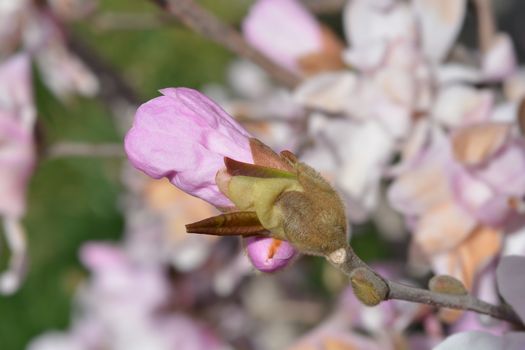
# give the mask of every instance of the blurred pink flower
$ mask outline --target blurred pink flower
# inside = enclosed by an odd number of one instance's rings
[[[0,54],[3,55],[12,52],[16,47],[21,37],[21,29],[23,12],[26,6],[27,0],[22,0],[18,1],[3,1],[0,5]]]
[[[10,253],[9,263],[5,271],[0,274],[0,293],[13,293],[19,286],[25,271],[26,251],[26,242],[24,229],[20,221],[26,211],[26,193],[29,180],[36,162],[36,156],[33,141],[33,131],[36,114],[32,96],[31,71],[29,56],[20,53],[10,58],[0,65],[0,215],[3,221],[4,233]]]
[[[44,83],[60,100],[66,100],[74,94],[92,97],[98,92],[99,86],[98,80],[95,76],[86,66],[81,59],[71,52],[66,41],[66,36],[63,30],[62,20],[82,17],[96,7],[96,0],[54,0],[38,5],[32,1],[21,0],[3,2],[0,6],[0,54],[10,54],[19,48],[31,56],[39,68]]]
[[[25,213],[25,195],[27,184],[36,160],[33,145],[33,127],[36,115],[32,99],[31,72],[30,62],[28,56],[21,54],[11,58],[0,66],[0,188],[0,214],[19,218]]]
[[[295,72],[300,71],[297,61],[300,57],[322,50],[322,36],[320,24],[297,0],[258,0],[253,6],[243,23],[243,32],[247,40],[255,47],[263,52],[279,64]]]
[[[507,223],[510,216],[516,213],[517,206],[519,206],[525,193],[525,180],[522,175],[525,171],[525,140],[520,136],[515,134],[510,123],[486,123],[457,130],[452,137],[454,156],[461,166],[453,169],[451,180],[452,191],[458,203],[481,223],[494,227],[502,227]]]
[[[338,39],[328,30],[322,26],[312,14],[297,0],[258,0],[252,7],[248,15],[243,22],[243,34],[248,42],[278,64],[296,73],[312,73],[316,71],[342,67],[342,62],[340,58],[341,46]]]
[[[234,207],[233,203],[219,190],[216,181],[217,172],[224,168],[224,156],[243,162],[253,163],[249,142],[250,135],[229,115],[217,104],[198,91],[186,88],[168,88],[160,91],[164,96],[158,97],[140,106],[136,114],[133,125],[125,139],[125,148],[129,159],[134,166],[154,178],[166,177],[176,186],[187,193],[198,197],[219,208]],[[276,240],[269,238],[262,238],[255,240],[250,240],[247,245],[247,253],[254,266],[264,271],[275,270],[283,266],[293,258],[295,249],[288,243],[283,241],[279,245],[274,259],[269,259],[268,255],[261,253]]]
[[[43,81],[53,94],[63,101],[67,101],[72,95],[77,94],[84,96],[91,97],[95,96],[99,90],[99,83],[98,79],[77,55],[70,51],[66,42],[66,37],[61,24],[55,15],[45,10],[31,8],[27,10],[27,22],[24,29],[25,41],[25,50],[31,54],[37,65],[42,76]]]
[[[482,58],[482,65],[481,67],[484,78],[489,81],[500,81],[510,77],[517,71],[518,67],[517,59],[513,42],[509,35],[504,33],[500,33],[494,37],[492,45]]]
[[[516,225],[524,225],[515,220],[519,215],[523,206],[522,199],[525,194],[525,183],[521,174],[525,172],[525,142],[512,123],[492,122],[461,126],[447,134],[440,129],[430,129],[427,135],[427,141],[419,142],[421,149],[412,153],[405,165],[389,189],[389,199],[393,206],[405,216],[413,233],[412,250],[412,263],[419,265],[430,264],[435,273],[451,275],[461,280],[470,291],[487,301],[497,303],[498,299],[491,290],[493,276],[486,280],[485,274],[480,274],[501,251],[505,240],[510,234],[504,235],[508,230],[516,230]],[[474,319],[466,314],[460,321],[459,327],[483,327]]]
[[[2,143],[0,147],[0,213],[7,216],[21,218],[26,210],[26,194],[27,186],[35,164],[35,157],[32,134],[20,126],[16,121],[11,118],[12,116],[0,110],[0,139]]]
[[[183,313],[164,310],[171,292],[170,285],[162,265],[151,261],[134,258],[126,251],[120,247],[98,242],[92,242],[83,246],[81,252],[81,260],[91,272],[91,277],[79,292],[77,298],[78,310],[71,329],[64,332],[50,332],[42,334],[31,342],[28,349],[33,350],[63,349],[72,350],[93,350],[103,348],[115,350],[140,350],[144,349],[167,350],[214,350],[223,349],[227,346],[208,328]]]

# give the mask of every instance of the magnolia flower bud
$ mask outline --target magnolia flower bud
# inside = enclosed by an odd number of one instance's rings
[[[254,267],[263,272],[274,272],[288,265],[291,259],[293,259],[297,252],[293,247],[284,241],[272,238],[260,237],[248,238],[246,241],[246,247],[247,254]]]
[[[224,170],[224,158],[227,157],[250,164],[255,161],[250,146],[250,134],[219,106],[198,91],[186,88],[168,88],[160,91],[164,96],[158,97],[142,105],[137,111],[132,129],[126,134],[125,147],[129,159],[134,166],[154,178],[166,177],[176,186],[189,194],[196,196],[221,209],[228,209],[229,213],[222,216],[208,219],[187,226],[187,231],[223,235],[249,235],[264,231],[255,215],[231,212],[235,204],[222,192],[222,187],[227,185],[231,178]],[[258,239],[250,239],[247,243],[247,253],[254,266],[262,271],[273,271],[284,266],[295,254],[295,249],[286,240],[280,243],[275,254],[269,252],[265,244],[276,240],[267,237]],[[203,231],[202,225],[216,225],[211,229]],[[221,229],[216,226],[227,226]]]
[[[233,175],[228,184],[226,191],[228,196],[235,204],[241,210],[255,213],[262,227],[270,232],[272,237],[292,243],[297,249],[303,253],[328,257],[336,251],[348,246],[348,226],[343,204],[337,193],[316,171],[305,164],[298,162],[294,155],[289,152],[284,152],[279,156],[267,148],[259,152],[266,152],[266,157],[273,157],[275,164],[288,162],[288,170],[283,170],[261,167],[251,167],[244,164],[228,160],[226,164],[229,173]],[[251,150],[258,150],[255,146]]]

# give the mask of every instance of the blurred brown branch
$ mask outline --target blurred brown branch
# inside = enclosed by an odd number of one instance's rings
[[[168,25],[173,26],[179,23],[167,14],[135,13],[107,12],[98,14],[90,19],[91,23],[96,30],[101,31],[107,31],[130,30],[134,31],[138,30],[153,29]]]
[[[60,142],[49,147],[46,152],[46,156],[51,159],[65,157],[124,157],[125,155],[122,144],[114,144],[110,143],[104,144],[79,143],[73,142]]]
[[[124,78],[121,74],[94,49],[86,42],[68,30],[67,40],[68,48],[80,58],[90,68],[100,81],[101,90],[100,97],[108,107],[112,110],[115,115],[121,116],[127,114],[126,111],[139,105],[140,101],[138,94],[135,90]]]
[[[489,304],[469,294],[461,295],[436,292],[403,284],[385,279],[378,274],[359,258],[350,246],[346,248],[342,248],[332,255],[327,257],[328,261],[344,273],[350,277],[354,291],[359,299],[364,302],[370,300],[376,302],[367,305],[375,305],[382,301],[391,300],[401,300],[425,304],[440,307],[474,311],[478,313],[488,315],[495,318],[505,320],[516,325],[524,326],[516,314],[507,304],[497,305]]]
[[[239,56],[246,58],[257,64],[269,74],[274,79],[284,85],[291,88],[295,86],[300,82],[300,78],[287,70],[276,64],[244,40],[240,33],[205,9],[192,0],[152,0],[169,13],[177,18],[189,28],[209,39],[223,46]]]
[[[345,0],[302,0],[303,4],[307,7],[313,12],[319,14],[329,14],[339,12],[344,6],[346,2]]]
[[[482,53],[487,53],[490,49],[495,39],[497,29],[494,15],[491,0],[472,0],[476,11],[477,21],[478,36],[479,46]]]

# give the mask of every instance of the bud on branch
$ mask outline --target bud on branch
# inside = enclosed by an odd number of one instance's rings
[[[298,161],[297,157],[287,150],[278,154],[250,135],[214,102],[192,89],[178,88],[161,90],[164,95],[142,105],[137,112],[133,126],[126,137],[125,147],[129,158],[137,168],[156,178],[168,177],[174,185],[217,206],[223,214],[187,225],[187,232],[226,236],[237,235],[251,238],[247,251],[253,264],[262,271],[271,272],[286,265],[295,256],[295,250],[304,254],[323,256],[331,263],[349,276],[356,295],[364,304],[372,306],[389,299],[412,301],[442,307],[474,311],[519,324],[519,319],[511,308],[505,305],[497,306],[486,303],[467,294],[459,282],[447,276],[438,276],[430,283],[431,290],[421,289],[386,280],[365,264],[350,247],[348,236],[349,227],[342,201],[331,185],[309,166]]]

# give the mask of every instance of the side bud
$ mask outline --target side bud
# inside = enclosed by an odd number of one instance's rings
[[[429,289],[434,292],[447,294],[458,295],[465,295],[469,293],[461,281],[451,276],[445,275],[437,275],[432,278],[429,282]]]
[[[272,238],[262,237],[252,237],[246,239],[246,251],[248,257],[255,268],[263,272],[274,272],[287,266],[296,255],[296,250],[287,242]]]
[[[357,298],[364,304],[368,306],[373,306],[378,305],[381,301],[385,300],[388,292],[388,287],[382,278],[369,269],[362,267],[354,269],[350,276],[350,281],[354,292]]]

